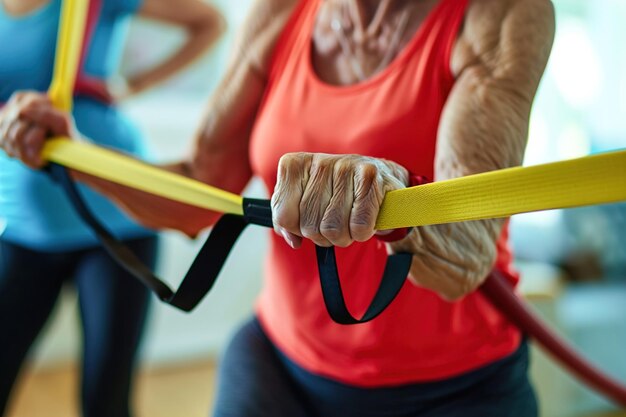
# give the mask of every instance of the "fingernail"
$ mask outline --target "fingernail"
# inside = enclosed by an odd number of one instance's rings
[[[295,249],[295,245],[293,239],[287,231],[283,229],[281,232],[282,235],[286,241],[292,249]]]

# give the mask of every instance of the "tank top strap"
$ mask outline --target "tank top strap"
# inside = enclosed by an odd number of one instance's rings
[[[441,0],[433,9],[425,19],[417,34],[407,47],[405,58],[409,60],[416,55],[412,52],[425,47],[437,51],[440,64],[446,65],[446,74],[451,82],[454,78],[450,70],[450,61],[453,48],[463,22],[469,0]],[[307,43],[311,41],[310,32],[313,28],[319,7],[322,0],[300,0],[288,21],[275,46],[270,63],[269,78],[270,82],[282,74],[292,61],[296,61],[301,58],[301,54],[309,50]],[[429,37],[431,41],[436,38],[437,47],[430,42],[423,40]],[[419,35],[427,33],[433,33],[433,37]]]
[[[443,57],[443,62],[446,66],[446,73],[452,82],[455,76],[452,73],[450,64],[453,50],[455,44],[463,25],[464,20],[469,2],[469,0],[442,0],[448,4],[446,4],[445,19],[438,19],[441,23],[445,23],[450,29],[442,32],[442,40],[444,47],[442,50]]]

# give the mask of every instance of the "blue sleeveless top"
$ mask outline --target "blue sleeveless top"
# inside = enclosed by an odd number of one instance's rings
[[[1,239],[33,249],[45,251],[62,251],[88,247],[97,244],[95,237],[77,216],[61,189],[45,173],[32,170],[0,151],[0,229]],[[26,89],[45,92],[51,82],[57,31],[60,14],[61,0],[51,0],[48,4],[26,15],[16,17],[8,15],[0,1],[0,102],[6,102],[14,91]],[[104,0],[101,12],[85,62],[85,73],[90,76],[105,79],[114,73],[120,61],[129,18],[139,7],[142,0]],[[96,143],[115,148],[142,158],[147,155],[139,133],[135,126],[114,107],[82,96],[75,99],[73,114],[78,130],[85,136]],[[104,197],[84,186],[80,186],[83,195],[89,205],[115,235],[121,238],[135,238],[147,236],[153,233],[132,221]]]

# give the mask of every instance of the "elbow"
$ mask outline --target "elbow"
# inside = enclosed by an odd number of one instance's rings
[[[485,280],[495,264],[497,252],[494,243],[493,247],[489,247],[466,258],[464,262],[458,262],[458,259],[449,259],[439,256],[432,256],[417,262],[414,261],[408,278],[410,282],[419,287],[423,287],[433,291],[444,300],[450,302],[456,302],[473,293]]]
[[[496,250],[494,245],[493,251],[488,251],[470,263],[462,270],[458,274],[454,279],[459,285],[453,285],[440,292],[440,296],[447,301],[452,302],[458,301],[476,291],[483,283],[493,268],[496,261]]]
[[[225,33],[227,26],[225,18],[219,10],[211,6],[207,5],[203,13],[198,14],[194,20],[189,22],[186,28],[189,37],[194,39],[197,38],[206,38],[208,43],[220,37]]]
[[[482,284],[486,277],[490,268],[486,268],[479,271],[465,271],[465,273],[460,275],[457,280],[457,285],[454,285],[442,288],[438,293],[440,297],[446,301],[451,303],[459,301],[471,294]]]

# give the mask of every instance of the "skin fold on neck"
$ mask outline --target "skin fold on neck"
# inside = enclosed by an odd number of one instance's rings
[[[320,7],[313,32],[313,43],[312,62],[318,77],[325,82],[334,85],[351,85],[364,81],[385,69],[411,40],[425,18],[440,0],[325,0]]]

